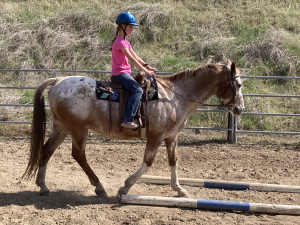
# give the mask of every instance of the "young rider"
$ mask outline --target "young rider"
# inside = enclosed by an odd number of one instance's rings
[[[118,26],[117,29],[116,36],[112,42],[112,74],[113,78],[120,82],[120,83],[132,93],[125,111],[123,119],[121,126],[128,128],[137,128],[138,124],[134,123],[134,117],[137,113],[139,102],[143,92],[139,85],[131,76],[131,67],[128,62],[128,60],[137,68],[143,71],[151,77],[152,77],[157,70],[146,63],[133,51],[129,42],[125,37],[128,36],[132,33],[134,26],[139,26],[136,22],[135,17],[129,12],[123,12],[117,17],[116,22]]]

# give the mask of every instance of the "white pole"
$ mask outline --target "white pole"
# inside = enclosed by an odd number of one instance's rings
[[[273,184],[253,183],[244,182],[226,181],[220,180],[200,179],[179,178],[179,183],[183,185],[195,186],[196,187],[219,188],[225,189],[244,190],[252,190],[268,192],[275,192],[296,193],[300,193],[300,186],[282,185]],[[171,178],[169,177],[152,176],[148,176],[144,175],[139,180],[139,182],[145,183],[158,184],[170,184]]]
[[[296,215],[300,215],[300,206],[292,205],[285,205],[267,204],[257,203],[241,202],[225,201],[213,200],[197,199],[181,198],[167,197],[149,196],[127,195],[123,195],[120,202],[128,204],[149,205],[159,206],[176,207],[198,208],[205,209],[225,210],[244,211],[264,213],[287,214]]]

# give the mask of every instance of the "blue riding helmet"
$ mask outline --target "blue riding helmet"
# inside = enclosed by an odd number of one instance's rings
[[[136,26],[138,26],[138,23],[137,25],[136,20],[134,16],[129,12],[123,12],[117,17],[116,22],[118,24],[122,23],[129,24]]]

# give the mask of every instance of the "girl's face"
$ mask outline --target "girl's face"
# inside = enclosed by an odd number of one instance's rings
[[[132,25],[128,24],[125,31],[126,31],[127,36],[128,36],[132,33],[134,25]],[[125,27],[125,25],[121,25],[123,26],[124,29]]]

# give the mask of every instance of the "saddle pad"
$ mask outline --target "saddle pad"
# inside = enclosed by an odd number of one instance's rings
[[[111,87],[112,89],[111,93],[112,97],[112,101],[117,102],[119,102],[119,94],[116,90],[121,88],[125,89],[126,88],[111,82],[96,81],[96,95],[97,99],[101,100],[105,100],[109,101],[109,92],[108,88]],[[155,80],[153,80],[148,90],[148,101],[157,100],[158,98],[158,91],[157,84]],[[143,94],[142,97],[142,101],[145,102],[146,102],[146,94]]]

